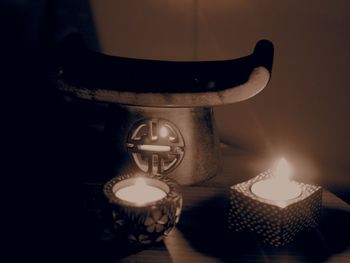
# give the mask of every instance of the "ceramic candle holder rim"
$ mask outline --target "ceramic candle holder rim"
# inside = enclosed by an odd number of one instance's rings
[[[130,206],[143,208],[146,207],[150,207],[171,201],[174,198],[182,194],[179,185],[173,180],[167,177],[159,175],[139,174],[125,174],[113,178],[105,184],[103,190],[104,194],[108,199],[110,203],[118,205]],[[156,187],[162,190],[166,193],[165,197],[159,200],[154,201],[142,204],[136,204],[117,197],[115,194],[116,191],[116,186],[124,181],[130,181],[130,183],[127,183],[119,188],[117,190],[127,186],[132,185],[132,182],[136,181],[137,178],[142,178],[152,186]]]

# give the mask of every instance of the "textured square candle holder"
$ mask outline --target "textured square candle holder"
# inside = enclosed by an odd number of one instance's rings
[[[182,196],[179,187],[176,182],[166,177],[155,175],[140,175],[126,174],[114,178],[104,185],[104,193],[108,200],[114,229],[117,236],[124,238],[135,244],[149,244],[161,241],[173,228],[178,223],[182,207]]]
[[[268,170],[249,180],[231,187],[230,194],[229,228],[238,231],[247,230],[254,233],[263,242],[277,247],[282,246],[292,241],[297,234],[302,231],[317,227],[322,205],[322,187],[301,183],[296,183],[300,186],[301,192],[297,197],[284,201],[278,201],[262,198],[252,192],[252,187],[256,182],[265,180],[272,177],[272,172]]]

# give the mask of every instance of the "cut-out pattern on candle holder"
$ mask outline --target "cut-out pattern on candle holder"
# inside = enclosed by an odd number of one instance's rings
[[[152,119],[144,119],[135,124],[129,133],[126,145],[129,153],[134,162],[141,171],[154,174],[168,174],[174,170],[181,162],[185,153],[185,145],[183,137],[178,129],[174,124],[167,120],[154,118]]]
[[[175,225],[178,223],[182,207],[182,196],[179,187],[176,182],[168,178],[158,175],[138,175],[126,174],[114,178],[105,184],[104,189],[104,193],[109,201],[109,210],[111,211],[113,224],[116,236],[128,239],[131,243],[142,244],[149,244],[161,241],[164,237],[168,235]],[[116,197],[113,189],[115,185],[129,179],[137,178],[142,177],[146,180],[159,180],[161,183],[166,184],[169,189],[166,196],[160,200],[142,205],[132,205],[132,203],[125,201]]]
[[[242,231],[247,230],[256,234],[263,242],[277,247],[285,245],[293,240],[297,233],[317,227],[322,207],[322,187],[302,183],[298,183],[302,191],[301,195],[296,198],[282,202],[278,202],[261,198],[252,193],[250,189],[253,184],[258,181],[267,179],[273,177],[270,169],[247,181],[230,187],[230,193],[229,228],[236,231]]]

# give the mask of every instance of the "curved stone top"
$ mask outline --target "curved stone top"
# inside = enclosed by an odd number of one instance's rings
[[[220,105],[232,103],[250,98],[262,90],[267,84],[270,78],[273,61],[273,44],[266,40],[261,40],[256,44],[253,54],[232,60],[212,61],[200,61],[196,62],[186,61],[166,61],[139,59],[111,56],[88,50],[79,36],[71,35],[63,42],[61,56],[61,69],[58,80],[58,89],[84,99],[99,101],[141,106],[178,107],[202,107]]]

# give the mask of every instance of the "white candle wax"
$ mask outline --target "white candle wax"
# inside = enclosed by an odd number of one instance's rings
[[[143,178],[137,178],[135,184],[127,186],[116,191],[115,195],[119,198],[126,201],[133,203],[137,205],[141,205],[159,200],[160,200],[165,197],[166,197],[166,192],[159,188],[149,185],[148,186]]]
[[[283,182],[282,180],[274,179],[267,179],[265,180],[256,182],[256,183],[252,185],[251,190],[254,194],[262,198],[271,200],[280,201],[285,201],[296,198],[297,197],[301,194],[301,190],[300,186],[296,183],[291,181]]]
[[[251,188],[252,193],[259,197],[270,200],[277,201],[286,201],[298,197],[301,193],[301,188],[299,184],[289,179],[291,172],[291,170],[286,160],[283,157],[277,164],[273,172],[273,177],[265,180],[259,181],[253,184]]]

